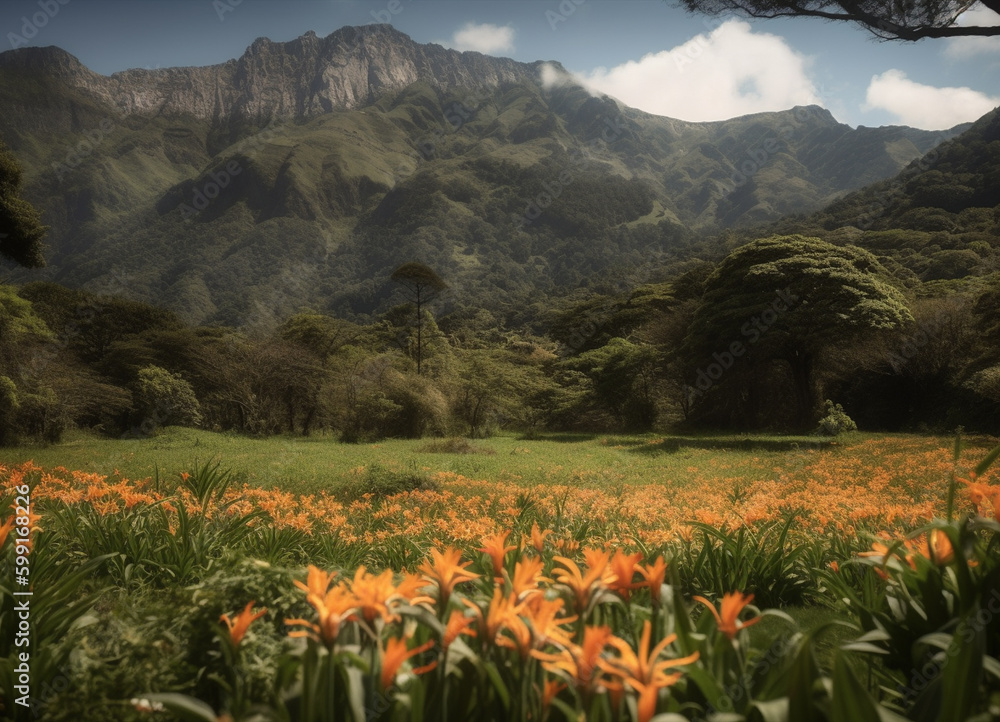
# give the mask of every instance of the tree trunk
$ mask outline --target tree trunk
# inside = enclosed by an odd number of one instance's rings
[[[421,376],[422,358],[422,304],[420,291],[418,288],[416,296],[417,331],[416,357],[417,365],[417,373]]]
[[[813,357],[811,353],[804,351],[796,351],[787,359],[790,365],[794,385],[797,411],[795,423],[797,430],[805,432],[811,431],[816,421],[815,414],[818,404],[812,377],[813,365]]]

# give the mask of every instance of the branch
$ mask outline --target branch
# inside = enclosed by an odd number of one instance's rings
[[[932,25],[906,26],[863,10],[857,0],[842,0],[836,4],[844,10],[834,11],[813,8],[802,2],[785,2],[780,4],[755,2],[751,0],[724,0],[720,5],[705,7],[708,3],[698,0],[684,0],[684,4],[690,11],[720,14],[726,10],[738,11],[754,19],[772,19],[792,17],[812,17],[834,21],[848,21],[861,25],[878,37],[888,40],[916,41],[926,38],[941,38],[978,36],[989,37],[1000,36],[1000,26],[961,26],[950,24],[942,26]],[[1000,0],[979,0],[989,9],[1000,14]]]

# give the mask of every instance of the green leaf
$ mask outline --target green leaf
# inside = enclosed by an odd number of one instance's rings
[[[876,703],[854,675],[849,666],[845,655],[838,654],[834,665],[833,682],[833,690],[831,708],[831,722],[881,722]]]
[[[942,700],[941,705],[942,715],[941,720],[963,720],[970,715],[979,697],[979,691],[985,653],[985,629],[978,629],[968,622],[974,618],[979,608],[976,604],[960,623],[946,653],[947,657],[942,673]]]
[[[491,662],[484,662],[483,666],[490,680],[498,694],[505,710],[509,710],[510,704],[510,694],[495,663]]]
[[[356,667],[346,665],[341,667],[342,673],[345,678],[348,701],[355,722],[365,722],[367,718],[364,701],[365,692],[364,685],[364,674],[362,670]]]
[[[987,454],[987,456],[979,463],[975,469],[975,473],[977,477],[982,476],[986,471],[996,460],[1000,455],[1000,446],[997,446]]]
[[[142,698],[152,703],[158,703],[185,722],[217,722],[218,717],[210,706],[199,700],[185,695],[174,693],[145,694]]]
[[[780,698],[766,701],[757,701],[753,703],[752,708],[757,710],[763,722],[789,722],[789,701],[787,697]]]

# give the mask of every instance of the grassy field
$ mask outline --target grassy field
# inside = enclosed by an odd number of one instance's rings
[[[378,464],[393,470],[420,473],[444,472],[474,479],[529,485],[548,484],[610,489],[625,485],[664,483],[680,488],[716,480],[721,492],[799,472],[823,460],[853,459],[858,469],[899,465],[907,453],[935,456],[950,463],[952,438],[908,435],[850,434],[834,441],[824,437],[746,436],[665,437],[651,434],[622,436],[574,434],[548,435],[531,441],[507,435],[471,442],[456,440],[389,440],[374,444],[344,444],[329,436],[256,438],[171,427],[156,437],[126,440],[106,438],[80,432],[70,433],[61,444],[0,450],[0,462],[11,466],[31,460],[43,468],[61,467],[107,475],[116,474],[135,480],[180,473],[207,461],[219,461],[241,482],[266,489],[279,489],[295,493],[339,492],[354,483],[359,468]],[[943,482],[939,466],[913,468],[919,482],[938,487]],[[988,438],[966,439],[970,459],[996,443]],[[465,453],[441,450],[456,446]]]

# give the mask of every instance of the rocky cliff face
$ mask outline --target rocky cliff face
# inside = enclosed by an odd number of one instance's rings
[[[472,90],[493,89],[502,84],[538,80],[537,65],[417,43],[388,24],[341,28],[323,39],[311,31],[291,42],[277,43],[261,37],[239,59],[213,66],[149,70],[135,69],[104,76],[91,72],[74,57],[58,48],[26,48],[0,53],[0,68],[55,78],[128,115],[159,116],[185,115],[212,122],[263,122],[305,117],[341,109],[352,109],[370,104],[386,92],[402,89],[421,79],[444,90],[460,87]]]

